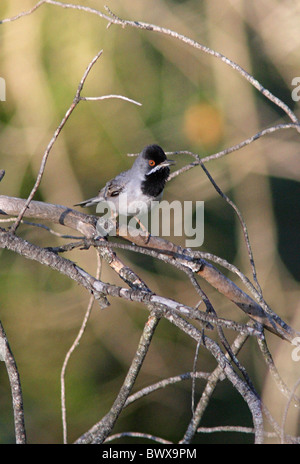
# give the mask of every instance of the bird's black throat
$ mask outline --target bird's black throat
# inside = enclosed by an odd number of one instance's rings
[[[170,168],[168,167],[164,167],[146,177],[146,179],[142,182],[141,187],[142,192],[146,195],[155,198],[161,194],[165,186],[165,184],[169,176],[170,172]]]

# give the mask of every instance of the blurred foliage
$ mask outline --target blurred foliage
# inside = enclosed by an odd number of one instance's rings
[[[81,102],[67,123],[51,153],[37,199],[69,206],[95,194],[106,181],[132,164],[126,153],[138,153],[147,143],[159,143],[166,151],[190,150],[203,156],[234,144],[270,125],[287,120],[277,108],[260,95],[236,73],[221,62],[168,37],[141,30],[111,26],[108,30],[106,22],[91,14],[44,5],[33,14],[13,22],[0,25],[0,76],[5,78],[7,87],[6,102],[0,102],[0,168],[7,170],[0,187],[5,195],[26,197],[31,190],[45,147],[73,99],[79,82],[88,64],[101,48],[104,53],[86,80],[83,95],[121,94],[141,102],[141,107],[116,99],[97,102]],[[86,292],[53,271],[2,250],[0,274],[1,317],[19,368],[22,381],[28,438],[30,443],[55,443],[62,441],[59,378],[63,360],[78,331],[88,300]],[[300,178],[299,143],[295,131],[274,134],[207,166],[217,183],[239,206],[247,223],[259,277],[267,302],[290,324],[299,330],[299,182]],[[292,78],[299,75],[300,13],[299,3],[289,0],[223,1],[221,8],[218,0],[110,0],[109,7],[120,17],[157,24],[177,31],[223,53],[249,71],[276,95],[299,111],[290,96]],[[102,311],[95,305],[85,336],[69,362],[66,379],[69,439],[74,440],[108,411],[126,374],[148,314],[144,307],[112,300],[110,308]],[[177,177],[166,188],[165,199],[205,200],[205,240],[203,249],[224,257],[250,275],[250,268],[239,224],[230,207],[218,195],[199,167]],[[156,393],[130,406],[121,416],[115,431],[137,430],[177,441],[181,438],[191,415],[191,382],[186,382]],[[161,321],[135,389],[169,376],[192,370],[195,345],[165,321]],[[119,253],[154,291],[193,305],[198,302],[184,276],[155,260]],[[202,425],[251,425],[251,418],[244,403],[227,382],[219,386],[206,412]],[[276,417],[280,421],[285,402],[271,383],[254,343],[250,341],[243,350],[242,359],[268,405],[277,404]],[[10,393],[5,368],[0,365],[0,443],[14,441]],[[292,386],[300,369],[291,361],[290,350],[270,337],[276,365],[288,384]],[[56,245],[63,241],[43,230],[21,226],[19,233],[30,241],[45,246]],[[220,316],[243,321],[243,314],[203,284]],[[36,0],[1,0],[0,18],[10,17],[35,5]],[[236,434],[198,435],[196,443],[247,442],[253,437]],[[97,261],[92,251],[78,251],[66,255],[94,274]],[[211,370],[216,364],[201,348],[198,363],[199,370]],[[101,276],[104,280],[121,284],[104,263]],[[287,431],[296,434],[297,420],[292,416]],[[105,11],[99,1],[90,0],[87,5]],[[197,384],[196,400],[204,387],[200,380]],[[181,156],[177,167],[189,161],[188,156]]]

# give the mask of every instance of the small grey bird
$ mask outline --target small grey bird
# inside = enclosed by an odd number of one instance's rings
[[[115,209],[116,215],[120,214],[126,216],[135,216],[141,213],[145,213],[151,209],[151,202],[155,200],[160,202],[165,185],[170,173],[170,165],[175,163],[175,161],[167,159],[166,155],[161,147],[157,145],[150,145],[145,147],[139,155],[130,169],[119,174],[114,178],[106,183],[106,185],[99,191],[98,195],[75,205],[76,206],[89,207],[97,204],[102,201],[111,202]]]

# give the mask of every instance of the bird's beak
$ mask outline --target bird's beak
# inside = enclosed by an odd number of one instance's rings
[[[176,161],[168,159],[159,164],[159,167],[165,167],[176,164]]]

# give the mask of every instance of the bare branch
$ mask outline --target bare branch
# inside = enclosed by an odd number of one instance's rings
[[[68,109],[66,113],[55,131],[53,136],[48,145],[44,153],[38,174],[34,185],[24,205],[17,218],[15,224],[11,228],[11,232],[15,233],[25,213],[25,212],[33,198],[41,182],[44,172],[49,154],[61,131],[80,100],[80,94],[83,87],[85,81],[92,67],[101,55],[103,51],[100,51],[93,59],[89,64],[80,82],[77,90],[76,95],[71,105]],[[35,9],[43,3],[44,2],[39,2]],[[34,11],[34,9],[31,10]]]
[[[193,153],[187,150],[176,151],[172,152],[167,152],[168,155],[186,154],[194,157],[195,161],[189,164],[184,166],[180,169],[174,172],[169,176],[168,181],[169,181],[176,177],[180,174],[200,165],[200,160],[202,164],[218,159],[229,154],[239,150],[249,145],[260,138],[268,134],[274,133],[280,130],[293,129],[299,130],[299,121],[298,123],[282,124],[276,125],[263,130],[258,132],[254,135],[239,143],[214,154],[202,158],[197,154]]]
[[[101,18],[106,20],[110,26],[111,24],[120,25],[123,27],[127,26],[144,30],[155,32],[172,37],[188,45],[214,57],[220,60],[236,71],[262,94],[285,112],[294,123],[299,126],[299,122],[298,119],[292,110],[284,102],[274,95],[267,89],[256,79],[239,65],[222,54],[183,35],[170,29],[139,21],[133,21],[121,19],[106,6],[106,10],[108,11],[108,16],[98,10],[86,6],[70,4],[52,0],[40,0],[32,9],[10,18],[3,19],[0,23],[1,24],[19,19],[34,12],[43,4],[47,4],[64,8],[75,9],[96,15]],[[300,133],[300,127],[296,128]]]
[[[87,12],[88,13],[94,14],[108,21],[110,21],[110,17],[106,15],[95,9],[88,7],[80,5],[70,4],[57,1],[53,0],[40,0],[34,7],[29,10],[22,12],[17,15],[13,17],[4,19],[0,21],[0,24],[2,24],[14,21],[22,18],[26,16],[31,14],[44,4],[48,4],[68,9],[74,9]]]
[[[11,389],[13,407],[14,417],[14,422],[16,442],[18,444],[26,444],[26,436],[24,416],[23,401],[22,391],[21,386],[19,374],[15,360],[12,352],[9,345],[6,334],[0,320],[0,360],[4,361],[7,371],[10,383]]]
[[[281,441],[283,445],[286,442],[287,438],[285,434],[285,427],[288,411],[291,404],[295,396],[295,393],[300,384],[300,377],[295,384],[293,388],[291,393],[286,405],[283,416],[282,420],[282,424],[281,428],[282,430],[281,437]]]
[[[80,97],[80,100],[83,101],[101,101],[107,99],[115,99],[113,98],[119,99],[135,104],[139,106],[143,106],[142,105],[141,103],[127,97],[120,95],[116,95],[110,94],[112,95],[108,95],[97,97]]]
[[[242,227],[252,271],[252,282],[237,268],[224,260],[211,254],[185,249],[159,237],[150,237],[146,244],[142,234],[137,236],[129,230],[127,235],[122,237],[126,242],[114,242],[97,234],[97,217],[84,214],[64,206],[32,201],[42,180],[50,152],[69,118],[80,101],[100,101],[111,98],[117,98],[138,105],[142,103],[120,95],[88,96],[81,95],[89,73],[101,55],[102,50],[90,61],[78,85],[73,101],[54,133],[42,157],[40,168],[34,186],[26,200],[0,196],[0,214],[17,217],[9,230],[0,228],[0,248],[5,248],[49,267],[65,275],[86,289],[91,295],[85,316],[78,334],[66,356],[61,370],[61,402],[64,443],[67,443],[67,427],[65,385],[65,375],[68,362],[86,327],[94,299],[98,300],[102,307],[109,305],[109,297],[142,303],[150,313],[137,349],[123,384],[109,412],[88,431],[79,438],[75,443],[108,443],[118,438],[127,436],[153,440],[158,443],[169,444],[164,438],[138,432],[126,432],[109,436],[123,408],[154,391],[185,379],[192,379],[194,393],[196,377],[205,379],[206,385],[187,427],[181,443],[189,444],[197,432],[228,431],[254,433],[256,443],[262,443],[265,436],[263,413],[282,442],[298,443],[300,439],[285,434],[285,423],[291,401],[299,405],[299,399],[295,394],[300,382],[290,391],[281,378],[276,368],[264,337],[263,327],[291,343],[297,333],[270,308],[264,299],[258,280],[246,224],[237,206],[225,195],[209,173],[204,164],[238,150],[266,135],[280,130],[295,129],[300,133],[299,121],[291,108],[267,89],[243,68],[222,54],[170,29],[143,22],[126,20],[120,18],[105,6],[107,14],[86,6],[51,0],[40,0],[32,8],[13,17],[2,20],[0,24],[12,22],[33,13],[44,4],[89,13],[107,21],[107,27],[114,25],[155,32],[172,38],[220,60],[244,78],[266,98],[283,111],[291,120],[291,124],[278,124],[258,132],[240,143],[214,154],[200,158],[198,154],[185,151],[173,152],[177,154],[190,154],[194,160],[171,175],[169,180],[190,169],[200,165],[217,192],[235,210]],[[149,348],[154,332],[161,317],[165,318],[197,343],[197,351],[205,349],[212,355],[217,363],[216,369],[210,373],[197,372],[194,362],[194,372],[162,380],[130,395]],[[117,256],[115,249],[122,249],[150,256],[178,269],[187,275],[189,282],[205,304],[206,311],[201,311],[198,304],[193,308],[167,297],[155,294],[141,278]],[[240,350],[250,335],[256,337],[265,362],[279,389],[288,399],[281,427],[273,418],[261,401],[246,370],[237,357]],[[229,427],[199,428],[200,422],[218,383],[226,377],[246,403],[252,416],[253,428]],[[80,248],[85,249],[95,247],[99,258],[103,258],[129,288],[100,281],[99,266],[95,278],[70,260],[64,258],[58,254]],[[3,329],[0,322],[0,354],[6,362],[11,384],[15,418],[16,440],[21,443],[26,441],[21,391],[18,372]],[[246,313],[254,321],[244,324],[218,317],[209,297],[202,289],[196,277],[201,277],[218,291]],[[21,223],[44,228],[48,231],[62,237],[76,239],[76,243],[67,243],[61,246],[44,249],[18,237],[14,234]],[[25,217],[48,221],[68,227],[80,233],[80,237],[59,234],[43,224],[35,224],[24,221]],[[222,273],[212,263],[220,265],[236,275],[245,286],[249,295]],[[230,346],[223,332],[223,328],[237,331],[238,335]],[[217,341],[208,337],[205,329],[216,330],[218,337]],[[12,218],[5,218],[1,222],[11,222]],[[0,182],[5,172],[0,169]],[[197,321],[196,327],[191,321]]]
[[[104,442],[106,444],[111,442],[114,440],[125,437],[140,438],[141,438],[154,441],[157,443],[162,444],[171,444],[173,443],[169,441],[156,436],[144,433],[134,432],[123,432],[121,433],[115,434],[108,437]]]
[[[63,436],[63,440],[64,444],[68,444],[67,435],[67,424],[66,409],[65,386],[65,379],[66,369],[71,356],[76,348],[79,344],[82,338],[86,328],[91,312],[94,302],[94,296],[92,295],[89,301],[86,312],[79,331],[72,345],[68,351],[65,357],[62,368],[60,377],[61,381],[61,406],[62,414]],[[98,261],[96,274],[96,278],[99,279],[100,277],[101,265],[101,261],[99,252],[97,252]]]
[[[11,216],[17,216],[24,211],[23,215],[28,218],[40,219],[65,226],[77,231],[87,237],[93,237],[96,232],[96,222],[98,218],[92,217],[80,212],[61,205],[54,205],[47,203],[35,201],[31,201],[30,208],[25,208],[27,202],[23,199],[16,198],[0,195],[0,213]]]
[[[253,319],[262,324],[269,330],[290,342],[297,334],[270,309],[261,296],[245,276],[233,266],[218,258],[217,262],[232,270],[234,268],[241,279],[251,290],[258,302],[256,302],[216,268],[202,258],[202,253],[185,250],[171,242],[158,237],[151,236],[146,245],[142,235],[129,234],[122,237],[132,243],[133,242],[139,246],[139,251],[144,247],[144,253],[156,254],[156,256],[168,262],[168,256],[163,256],[170,253],[173,258],[176,257],[177,266],[183,265],[203,278],[221,293],[233,302]],[[88,237],[96,236],[96,222],[98,218],[62,206],[32,201],[30,207],[26,212],[26,216],[49,220],[55,223],[67,226],[79,231]],[[19,208],[24,204],[25,200],[7,197],[0,195],[0,209],[3,213],[13,215],[18,214]],[[204,321],[204,315],[184,306],[171,304],[172,309],[185,312],[189,316],[199,314]],[[117,259],[111,261],[112,265],[122,278],[123,270],[126,277],[126,267]],[[89,242],[99,246],[109,247],[105,241],[96,242]],[[128,272],[135,282],[141,282],[137,276]],[[212,316],[206,315],[206,322]],[[164,304],[161,300],[159,303]]]
[[[203,392],[196,408],[193,412],[193,416],[188,426],[185,434],[181,442],[184,443],[190,443],[195,434],[197,430],[198,425],[200,422],[218,383],[224,378],[224,373],[222,368],[218,365],[216,369],[211,373],[208,379],[207,383]],[[231,348],[232,352],[236,355],[238,353],[246,341],[248,337],[247,336],[239,335],[235,340]],[[226,354],[227,358],[230,355]]]
[[[219,59],[236,71],[268,99],[283,110],[295,124],[299,125],[298,119],[291,109],[277,97],[271,93],[268,89],[264,88],[262,84],[250,74],[240,66],[222,54],[183,35],[169,29],[152,24],[138,21],[134,21],[124,20],[118,17],[110,11],[108,7],[106,7],[111,17],[110,22],[114,24],[136,28],[160,33],[177,39],[190,46]],[[298,131],[300,132],[300,127],[298,127]]]
[[[261,401],[248,385],[237,374],[228,360],[229,353],[224,354],[217,343],[204,334],[204,335],[188,322],[174,314],[168,314],[164,316],[172,323],[198,342],[203,336],[203,343],[216,360],[218,364],[218,369],[219,369],[217,377],[212,375],[212,389],[214,389],[218,381],[218,376],[224,374],[243,398],[246,402],[252,415],[255,431],[255,443],[263,443],[263,421]],[[198,426],[198,418],[197,407],[196,412],[181,443],[189,443],[195,433]],[[237,343],[232,348],[233,353],[236,346],[242,346],[247,337],[244,335],[239,335],[236,340]],[[203,396],[205,402],[207,396]]]
[[[124,406],[136,379],[151,342],[155,330],[159,321],[159,317],[151,313],[145,326],[135,355],[133,359],[129,370],[117,397],[109,413],[104,416],[101,421],[96,424],[86,433],[76,440],[76,444],[95,443],[93,444],[101,443],[106,439]]]
[[[234,432],[250,434],[254,434],[255,432],[254,428],[239,426],[218,426],[214,427],[199,427],[197,430],[198,433],[207,433],[226,432]],[[277,437],[277,434],[274,432],[264,432],[264,436],[267,437],[272,438]]]
[[[264,359],[273,378],[276,384],[279,389],[289,400],[293,400],[296,406],[300,407],[300,399],[291,392],[283,380],[280,376],[278,371],[275,365],[271,354],[268,348],[266,340],[264,336],[263,336],[258,340],[258,344]]]
[[[129,405],[143,397],[148,395],[160,389],[165,388],[170,385],[186,380],[195,379],[202,379],[206,380],[210,378],[210,374],[205,372],[188,372],[183,374],[165,379],[162,380],[154,384],[148,386],[131,395],[127,400],[124,407],[130,406]]]

